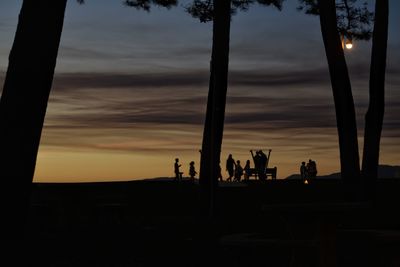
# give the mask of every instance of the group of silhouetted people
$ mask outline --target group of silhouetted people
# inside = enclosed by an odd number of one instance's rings
[[[228,172],[229,176],[227,179],[227,181],[232,181],[232,177],[234,180],[235,181],[241,181],[241,179],[243,175],[244,169],[241,165],[240,160],[235,161],[232,156],[230,153],[226,162],[226,171]],[[250,163],[248,160],[248,168]]]
[[[255,155],[252,150],[250,150],[254,163],[254,169],[251,168],[250,164],[252,163],[248,159],[244,167],[241,166],[240,160],[235,161],[230,153],[226,162],[226,170],[229,176],[226,181],[235,181],[240,182],[243,176],[245,181],[249,180],[249,179],[254,173],[256,177],[258,176],[260,180],[264,180],[267,178],[266,169],[268,161],[268,156],[261,150],[255,151]]]
[[[266,168],[268,161],[268,157],[262,150],[258,150],[254,153],[250,150],[254,163],[254,168],[251,168],[251,164],[250,160],[247,160],[245,165],[246,166],[242,167],[240,160],[234,160],[232,154],[229,155],[226,161],[226,170],[228,174],[226,181],[230,182],[235,181],[240,182],[243,178],[246,182],[254,174],[256,178],[258,176],[260,180],[265,180],[267,176],[266,173]],[[181,181],[182,179],[183,172],[180,171],[181,164],[179,164],[179,159],[176,157],[174,167],[175,181]],[[191,161],[189,165],[189,172],[190,180],[194,181],[197,173],[194,165],[194,161]],[[221,167],[222,166],[218,165],[217,179],[220,181],[224,181],[221,172]]]
[[[174,168],[175,177],[174,180],[177,181],[182,181],[183,172],[180,171],[181,164],[179,164],[179,159],[177,158],[175,159]],[[194,181],[195,177],[197,173],[197,172],[195,169],[195,163],[196,162],[192,161],[189,164],[189,172],[190,180],[193,181]]]
[[[316,178],[317,174],[317,169],[316,162],[313,160],[309,159],[308,163],[304,162],[304,160],[301,164],[300,169],[301,180],[302,179],[304,183],[310,179],[312,179]]]
[[[268,159],[267,155],[261,150],[256,151],[255,153],[255,155],[251,149],[250,151],[254,162],[256,174],[257,174],[260,180],[264,180],[267,178],[266,174],[266,170]]]
[[[244,180],[248,180],[251,175],[250,164],[250,160],[246,160],[246,164],[243,168],[241,165],[240,160],[235,161],[233,158],[232,154],[229,154],[228,158],[226,162],[226,172],[227,170],[229,177],[225,180],[231,182],[233,177],[233,181],[241,182],[242,176],[244,176]]]

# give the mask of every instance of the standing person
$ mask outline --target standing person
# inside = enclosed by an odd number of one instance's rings
[[[236,161],[235,174],[235,178],[234,180],[238,182],[240,182],[241,178],[243,174],[243,169],[240,164],[240,160],[238,160]]]
[[[195,171],[195,165],[194,167],[195,162],[193,161],[191,161],[189,165],[190,165],[189,170],[190,179],[193,183],[195,179],[195,175],[198,173]]]
[[[312,179],[316,177],[317,172],[316,168],[316,164],[314,160],[309,159],[309,162],[308,162],[306,167],[307,169],[308,178]]]
[[[311,160],[310,158],[306,165],[306,168],[307,178],[310,178],[312,170],[311,161]]]
[[[312,164],[314,172],[313,174],[313,178],[316,178],[317,174],[317,168],[316,163],[313,159],[312,161]]]
[[[301,163],[300,170],[301,179],[304,183],[307,179],[307,168],[304,161]]]
[[[175,175],[175,179],[173,180],[177,181],[181,181],[182,179],[182,174],[184,173],[180,172],[180,169],[178,169],[182,166],[179,164],[179,160],[177,157],[175,160],[174,169]]]
[[[251,175],[251,173],[250,160],[247,160],[244,168],[244,180],[247,181],[248,181]]]
[[[260,170],[260,158],[261,158],[259,154],[259,151],[256,151],[255,155],[254,155],[252,150],[250,150],[254,163],[255,171],[256,175],[256,179],[258,175],[259,179],[260,177],[259,175],[261,171]]]
[[[268,158],[267,157],[265,153],[261,150],[258,151],[260,157],[259,161],[260,167],[259,165],[260,170],[259,168],[260,174],[259,172],[260,180],[265,180],[267,178],[266,173],[266,167]]]
[[[232,181],[232,178],[234,175],[235,160],[233,159],[232,154],[229,154],[228,158],[226,162],[226,170],[228,171],[229,177],[228,176],[227,181]]]

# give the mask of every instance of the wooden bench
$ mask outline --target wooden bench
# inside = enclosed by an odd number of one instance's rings
[[[268,179],[268,177],[271,177],[272,180],[275,180],[277,176],[277,167],[273,167],[275,168],[265,168],[265,174],[264,172],[265,178],[266,179]],[[259,179],[262,180],[263,178],[260,179],[258,170],[257,170],[254,168],[250,168],[249,171],[249,178],[253,176],[254,176],[255,179]]]

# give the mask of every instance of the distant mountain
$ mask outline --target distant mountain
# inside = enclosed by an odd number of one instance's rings
[[[380,165],[378,169],[378,177],[381,178],[400,178],[400,166],[382,165]],[[338,173],[333,173],[328,175],[318,176],[317,177],[317,178],[322,179],[340,179],[341,175],[340,172],[336,172]],[[288,180],[296,179],[300,179],[300,175],[298,174],[293,174],[284,179],[290,179]]]
[[[139,179],[142,181],[174,181],[175,179],[175,177],[156,177],[154,178],[149,178]],[[182,181],[188,181],[191,179],[188,177],[182,177]],[[198,180],[198,178],[195,178],[195,180]]]
[[[147,178],[141,179],[139,180],[152,181],[171,181],[175,178],[171,177],[157,177],[153,178]]]

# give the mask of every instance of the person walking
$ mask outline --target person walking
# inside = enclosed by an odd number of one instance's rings
[[[235,181],[240,182],[241,178],[243,174],[243,169],[240,164],[240,160],[238,160],[236,161],[235,172]]]
[[[234,170],[236,163],[235,165],[235,160],[233,159],[232,154],[229,154],[228,158],[226,162],[226,169],[229,175],[229,178],[228,176],[227,181],[232,181],[232,177],[234,176]]]
[[[300,170],[300,174],[302,182],[306,183],[304,182],[306,181],[308,176],[307,173],[307,168],[304,161],[301,163]]]

